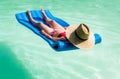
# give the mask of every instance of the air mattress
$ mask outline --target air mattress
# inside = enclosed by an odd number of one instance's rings
[[[29,20],[26,15],[26,12],[20,12],[22,13],[18,13],[15,15],[17,20],[20,24],[22,24],[31,30],[36,34],[42,38],[47,42],[48,42],[48,43],[54,50],[59,51],[72,50],[79,49],[77,47],[73,46],[70,42],[66,41],[54,41],[48,38],[39,31],[41,30],[39,30],[35,27],[33,26]],[[52,15],[50,11],[49,10],[45,10],[45,13],[49,18],[54,20],[58,23],[63,27],[69,27],[69,24],[63,20]],[[33,18],[34,19],[37,21],[42,22],[47,25],[43,19],[42,18],[42,14],[40,10],[32,10],[30,11]],[[95,44],[97,44],[101,42],[101,36],[99,34],[95,33],[94,35],[95,39]]]

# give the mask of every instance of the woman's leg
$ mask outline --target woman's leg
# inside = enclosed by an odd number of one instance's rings
[[[63,29],[64,28],[55,21],[47,17],[43,9],[41,9],[42,15],[43,13],[43,18],[47,23],[49,25],[53,28],[59,28]]]
[[[50,34],[53,30],[53,29],[44,24],[40,22],[36,22],[32,17],[30,13],[30,11],[28,11],[26,12],[28,17],[30,21],[31,23],[32,21],[32,24],[39,28],[42,28],[46,33]]]
[[[31,21],[33,25],[37,27],[38,27],[39,23],[40,22],[35,21],[32,17],[29,10],[27,10],[26,13],[28,17],[28,18],[30,21],[30,23]]]

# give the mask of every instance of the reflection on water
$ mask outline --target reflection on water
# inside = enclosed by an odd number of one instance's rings
[[[14,53],[10,48],[7,44],[6,46],[6,43],[0,43],[0,79],[33,79],[32,75],[28,72],[29,71],[25,69],[21,62],[17,59],[15,54]]]

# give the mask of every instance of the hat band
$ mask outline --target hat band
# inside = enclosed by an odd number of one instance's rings
[[[84,41],[88,39],[84,39],[79,36],[75,30],[75,35],[80,39]]]

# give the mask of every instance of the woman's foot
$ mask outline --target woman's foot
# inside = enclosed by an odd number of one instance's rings
[[[41,12],[44,13],[44,9],[42,7]]]
[[[26,12],[26,16],[27,15],[29,19],[31,19],[31,15],[29,10],[27,10]]]
[[[46,15],[43,8],[42,10],[41,8],[42,16],[43,14],[43,19],[46,20],[47,19]]]

